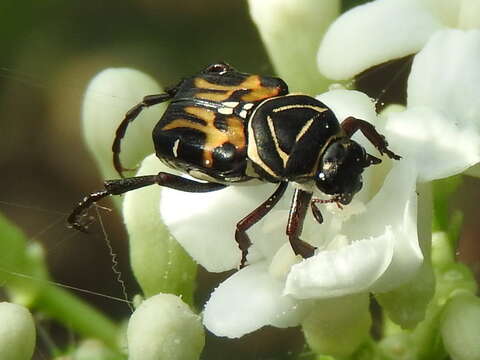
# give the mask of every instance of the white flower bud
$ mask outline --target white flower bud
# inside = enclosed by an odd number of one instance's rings
[[[323,300],[319,301],[311,312],[302,323],[303,330],[308,344],[315,353],[341,357],[348,357],[368,338],[368,334],[371,324],[371,319],[368,307],[369,303],[368,293],[360,294]]]
[[[192,300],[196,270],[195,263],[173,236],[170,236],[158,212],[162,191],[160,186],[154,185],[126,193],[123,205],[124,220],[129,234],[130,256],[133,272],[143,291],[144,296],[148,297],[160,293],[167,293],[182,294],[186,303]],[[136,176],[156,174],[161,171],[172,172],[153,154],[145,158]]]
[[[159,85],[149,76],[137,70],[125,68],[110,68],[101,72],[92,79],[86,91],[83,106],[82,120],[85,140],[102,173],[105,178],[117,178],[118,176],[113,166],[111,149],[116,130],[128,110],[142,100],[144,96],[161,93]],[[122,142],[121,160],[124,167],[129,168],[135,167],[146,155],[152,152],[153,146],[150,135],[154,126],[158,120],[164,105],[155,106],[155,111],[144,110],[140,113],[135,122],[129,126],[125,138]]]
[[[116,354],[105,345],[101,341],[93,339],[88,339],[83,341],[75,351],[73,355],[73,360],[111,360],[118,359],[118,354]]]
[[[200,317],[192,312],[188,306],[179,297],[169,294],[158,294],[144,301],[136,310],[131,317],[128,325],[127,336],[129,360],[197,360],[204,346],[204,332]]]
[[[33,318],[29,311],[24,306],[6,302],[0,302],[0,359],[5,360],[26,360],[31,359],[34,349],[36,336],[36,332]]]
[[[249,4],[251,16],[257,27],[264,42],[276,71],[289,85],[290,90],[306,92],[312,95],[326,89],[327,85],[326,81],[319,73],[316,66],[315,57],[320,41],[326,29],[339,13],[339,0],[299,0],[295,1],[289,0],[249,0]]]
[[[441,332],[444,345],[453,360],[475,360],[480,358],[480,299],[472,294],[466,292],[456,296],[449,301],[445,307],[442,320],[441,328]]]

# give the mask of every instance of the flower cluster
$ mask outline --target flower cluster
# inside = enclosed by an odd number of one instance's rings
[[[317,60],[320,73],[315,74],[316,87],[310,83],[311,75],[304,80],[305,88],[318,90],[328,82],[325,78],[337,80],[348,79],[373,66],[408,55],[415,55],[408,79],[407,104],[387,107],[381,114],[376,114],[374,102],[364,93],[336,86],[316,97],[332,109],[339,120],[354,116],[372,123],[387,138],[391,148],[403,157],[400,162],[384,158],[381,165],[369,168],[364,174],[364,187],[349,205],[341,210],[333,204],[325,205],[324,223],[320,227],[311,214],[306,217],[302,239],[318,248],[314,256],[304,260],[295,256],[284,233],[292,192],[291,188],[272,211],[248,232],[253,243],[248,256],[248,266],[234,273],[214,290],[203,311],[203,325],[217,336],[240,337],[267,325],[282,327],[302,325],[309,345],[316,351],[348,357],[367,337],[371,322],[368,297],[373,293],[391,319],[404,328],[412,328],[420,322],[434,293],[434,272],[431,261],[431,195],[430,182],[463,172],[480,162],[480,7],[477,1],[379,0],[354,8],[337,18],[324,34],[322,33],[338,14],[338,2],[298,0],[293,10],[289,1],[249,0],[251,12],[280,75],[287,80],[305,69],[311,72]],[[155,283],[165,274],[170,274],[169,281],[191,289],[194,269],[183,251],[208,271],[221,272],[238,268],[241,255],[233,235],[237,221],[247,214],[274,191],[274,185],[265,183],[248,186],[233,186],[218,192],[199,194],[184,193],[169,189],[144,189],[126,194],[123,214],[132,240],[132,259],[134,270],[145,292],[152,295],[160,290]],[[130,71],[111,69],[94,80],[89,91],[96,92],[112,83],[136,93],[153,93],[146,87],[156,88],[142,73]],[[449,315],[466,303],[478,319],[478,299],[464,296],[449,305],[442,331],[451,335],[456,324]],[[90,142],[100,136],[98,116],[86,93],[85,135]],[[125,149],[135,148],[138,153],[129,155],[127,162],[134,164],[147,154],[141,149],[146,135],[139,129],[129,135]],[[171,170],[150,155],[142,163],[139,174]],[[293,49],[281,34],[290,29],[303,32],[295,46],[295,57],[286,55]],[[100,117],[111,135],[122,116],[115,112]],[[111,173],[110,156],[93,150],[105,173]],[[371,153],[376,151],[360,133],[353,137]],[[450,353],[456,353],[459,344],[446,335],[445,344]],[[316,59],[312,53],[314,47],[324,35]],[[139,119],[138,123],[151,125],[153,120]],[[160,254],[165,261],[161,261],[153,254]],[[172,258],[180,261],[171,267]],[[171,257],[165,256],[165,245]],[[294,87],[301,88],[302,80]],[[150,117],[146,110],[142,116]]]

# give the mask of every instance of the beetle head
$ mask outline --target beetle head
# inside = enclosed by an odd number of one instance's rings
[[[345,205],[350,203],[353,197],[362,187],[362,173],[365,168],[371,165],[380,164],[381,160],[367,153],[363,147],[354,141],[348,138],[342,138],[333,142],[328,146],[320,160],[318,171],[315,178],[316,185],[318,189],[327,194],[335,196],[341,204]]]

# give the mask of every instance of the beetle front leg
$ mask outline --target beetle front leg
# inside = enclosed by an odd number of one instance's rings
[[[237,223],[235,235],[235,239],[239,247],[242,252],[242,256],[240,264],[240,268],[243,268],[246,264],[246,259],[248,252],[248,250],[251,245],[252,244],[246,231],[265,216],[272,208],[276,205],[283,195],[287,187],[287,182],[281,182],[273,194],[269,198],[253,211],[248,215]]]
[[[92,193],[79,202],[67,219],[69,226],[85,233],[90,221],[86,222],[82,221],[88,210],[94,203],[106,197],[113,195],[120,195],[130,191],[155,184],[183,191],[197,193],[214,191],[222,189],[226,187],[226,185],[215,183],[206,183],[200,182],[164,172],[161,172],[156,175],[151,175],[134,177],[115,180],[108,180],[104,182],[105,190]]]
[[[305,259],[314,255],[315,247],[300,239],[306,214],[310,203],[311,203],[312,193],[300,189],[296,189],[292,200],[286,232],[289,238],[290,243],[295,255],[300,255]]]
[[[386,154],[389,158],[397,160],[401,159],[401,157],[388,149],[388,143],[383,135],[377,132],[374,126],[366,121],[353,117],[347,117],[341,124],[342,129],[346,132],[347,136],[350,137],[359,129],[365,137],[376,147],[381,154]]]

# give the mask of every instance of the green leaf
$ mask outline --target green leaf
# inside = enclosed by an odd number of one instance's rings
[[[0,213],[0,280],[4,285],[14,301],[28,307],[32,305],[41,289],[45,284],[41,281],[33,281],[32,278],[39,280],[48,280],[47,270],[44,260],[43,250],[39,244],[30,242],[22,231]]]

